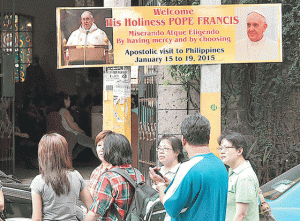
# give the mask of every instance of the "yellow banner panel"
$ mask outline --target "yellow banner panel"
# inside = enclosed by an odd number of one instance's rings
[[[129,66],[184,64],[209,64],[263,62],[282,62],[282,55],[281,4],[262,4],[250,5],[242,5],[160,6],[101,8],[57,8],[58,68],[76,67],[115,66]]]

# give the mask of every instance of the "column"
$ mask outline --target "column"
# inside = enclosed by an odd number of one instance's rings
[[[211,128],[210,143],[209,145],[211,150],[215,155],[219,156],[217,149],[218,145],[217,140],[221,132],[221,65],[201,65],[201,80],[200,109],[200,113],[206,117],[207,117],[211,124]],[[201,5],[221,5],[221,0],[201,0]]]
[[[129,67],[110,67],[104,68],[103,89],[103,130],[111,130],[115,132],[120,133],[124,135],[131,141],[131,76],[130,78],[131,68]],[[104,7],[124,7],[132,5],[130,0],[104,0]]]

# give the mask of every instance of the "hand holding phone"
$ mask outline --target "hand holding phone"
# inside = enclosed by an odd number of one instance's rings
[[[164,183],[165,181],[165,179],[163,175],[159,172],[160,168],[156,167],[152,168],[153,167],[149,167],[150,177],[151,180],[154,181],[155,184],[160,183]]]
[[[158,175],[162,177],[164,177],[159,171],[158,169],[154,169],[154,172]]]

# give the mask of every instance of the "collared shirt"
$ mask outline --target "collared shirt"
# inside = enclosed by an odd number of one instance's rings
[[[160,171],[162,174],[164,176],[170,180],[171,182],[172,180],[176,174],[178,169],[181,164],[182,163],[179,163],[174,166],[168,171],[166,170],[165,166],[161,167]]]
[[[232,221],[236,213],[236,203],[249,203],[249,206],[247,214],[244,220],[247,221],[259,221],[259,207],[258,209],[259,201],[259,197],[258,193],[259,189],[259,183],[256,175],[249,161],[245,161],[245,162],[233,170],[230,167],[229,172],[228,195],[227,200],[226,221]]]
[[[182,163],[179,163],[174,166],[168,171],[165,169],[165,166],[162,166],[159,171],[160,171],[160,173],[171,181],[172,181],[176,174],[181,164]],[[153,187],[152,188],[156,189],[157,186],[155,184],[151,186]]]
[[[120,214],[123,220],[128,210],[134,193],[134,188],[120,175],[116,173],[112,172],[107,172],[102,174],[99,180],[96,193],[96,196],[93,203],[90,208],[92,212],[96,213],[100,216],[98,220],[117,221],[117,216],[112,213],[112,203]],[[136,180],[136,176],[133,169],[131,165],[125,164],[121,166],[113,166],[108,169],[112,169],[118,167],[127,171],[134,181]],[[143,176],[142,175],[142,180],[145,180]]]
[[[103,164],[102,164],[95,169],[93,171],[90,177],[89,186],[89,190],[91,194],[92,198],[94,198],[96,196],[97,192],[98,183],[101,176],[105,171],[110,170],[108,169],[112,166],[110,166],[106,168],[103,167]]]
[[[182,163],[179,163],[174,166],[168,171],[166,170],[165,166],[161,167],[160,171],[162,175],[169,179],[171,181],[172,181],[176,174],[181,164]],[[170,221],[171,219],[171,217],[166,213],[164,220],[165,221]],[[156,189],[156,184],[155,187]]]

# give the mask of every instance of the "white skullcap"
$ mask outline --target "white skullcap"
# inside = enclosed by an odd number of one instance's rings
[[[265,18],[266,18],[266,17],[263,12],[262,12],[258,10],[254,10],[249,13],[247,14],[250,15],[251,13],[255,13],[259,14]]]
[[[248,16],[253,13],[256,13],[262,16],[262,18],[263,16],[265,20],[267,23],[266,15],[265,17],[264,13],[256,9],[257,10],[254,10],[249,13],[248,13],[247,17]]]

